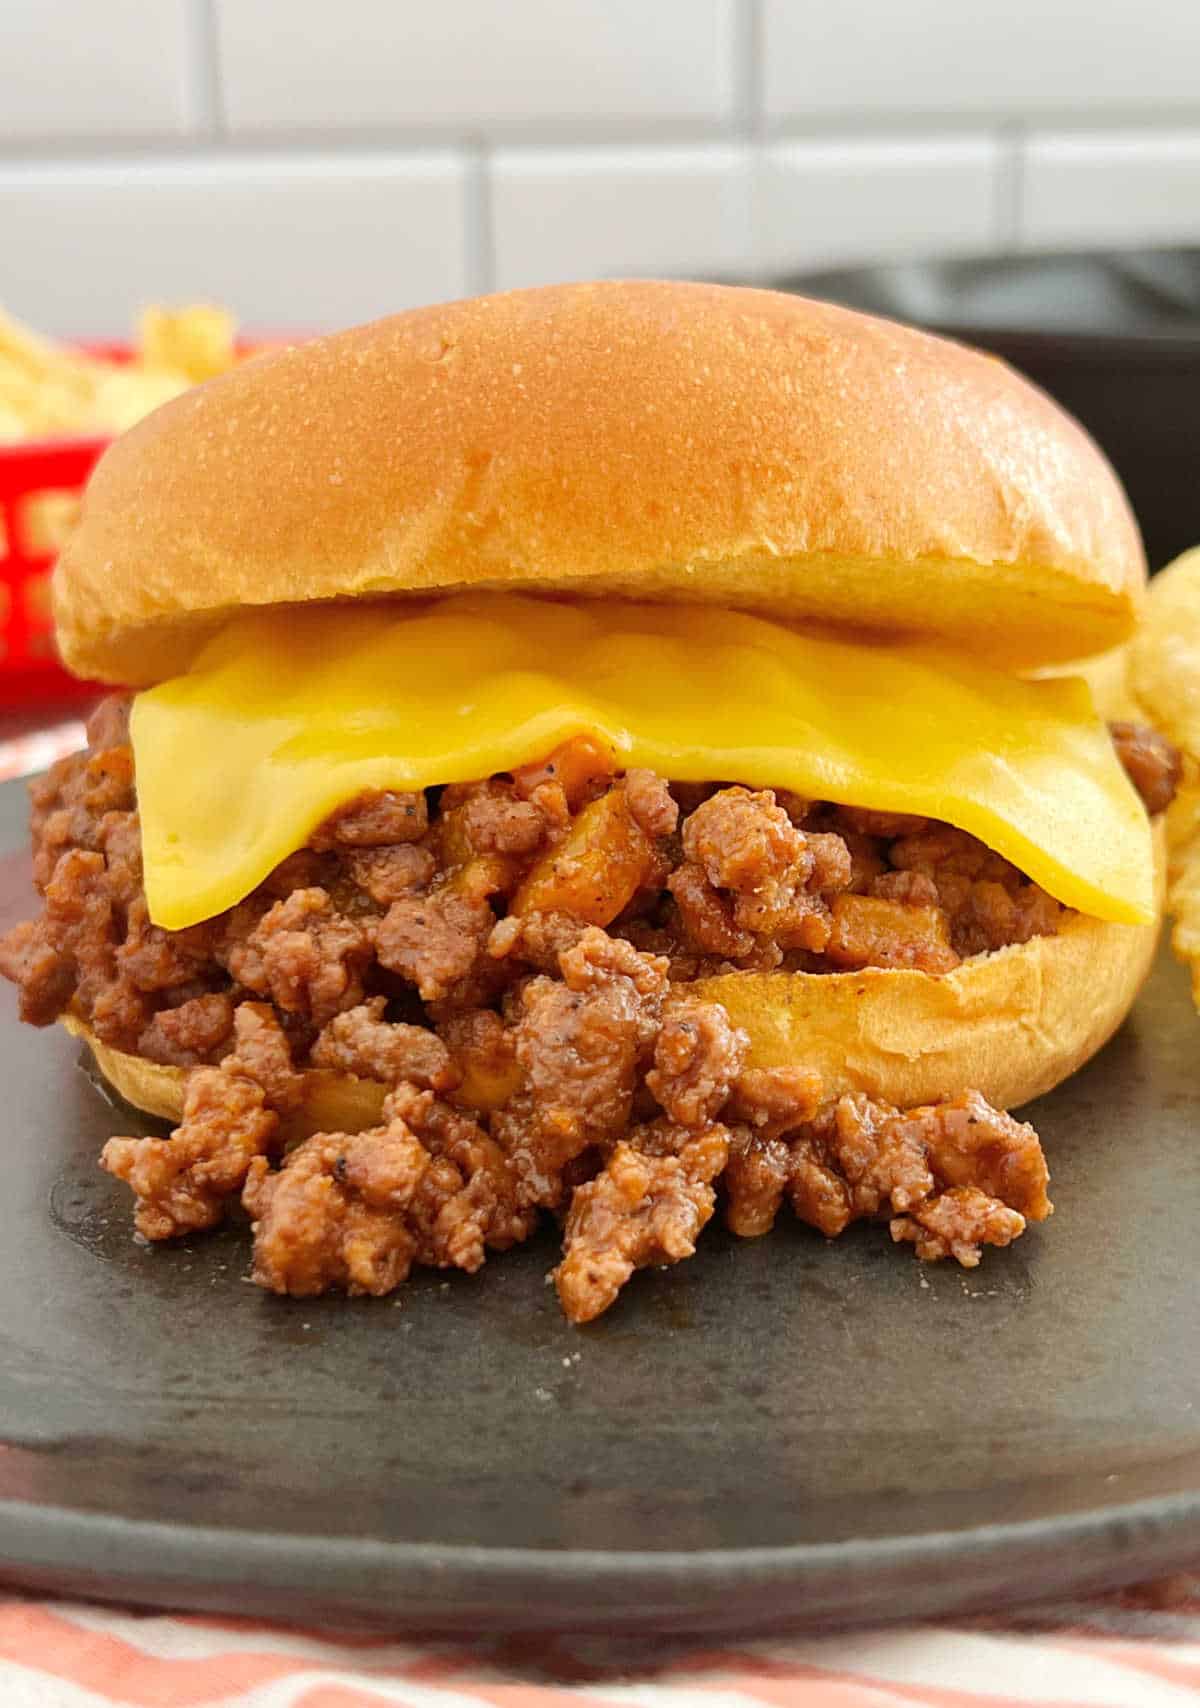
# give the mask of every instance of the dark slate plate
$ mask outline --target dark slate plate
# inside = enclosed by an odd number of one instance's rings
[[[66,1035],[17,1027],[10,993],[0,993],[0,1253],[0,1555],[12,1583],[123,1600],[397,1628],[749,1631],[980,1609],[1157,1574],[1200,1559],[1200,1335],[1195,1254],[1200,1213],[1198,1031],[1183,973],[1164,957],[1131,1022],[1097,1062],[1034,1112],[1052,1159],[1058,1215],[974,1272],[922,1267],[878,1230],[858,1229],[832,1246],[792,1222],[753,1244],[712,1233],[694,1262],[638,1277],[609,1316],[582,1332],[565,1325],[546,1280],[552,1240],[497,1261],[476,1278],[420,1278],[395,1300],[279,1302],[246,1285],[244,1229],[163,1250],[133,1244],[125,1193],[94,1165],[102,1138],[137,1122],[104,1101]],[[27,906],[23,790],[0,788],[0,924]]]

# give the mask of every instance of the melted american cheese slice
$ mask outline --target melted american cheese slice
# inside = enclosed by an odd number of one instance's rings
[[[1155,918],[1149,822],[1080,680],[1025,681],[921,645],[865,643],[792,629],[722,609],[463,595],[428,604],[301,607],[238,617],[204,647],[188,673],[137,696],[132,721],[148,902],[153,921],[174,930],[202,921],[243,898],[334,809],[365,789],[410,788],[479,778],[543,757],[563,739],[586,730],[609,740],[623,764],[645,766],[678,781],[730,780],[863,807],[927,815],[970,831],[1067,904],[1107,920],[1141,924]]]

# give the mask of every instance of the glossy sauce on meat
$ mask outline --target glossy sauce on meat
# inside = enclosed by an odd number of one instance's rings
[[[1059,930],[1065,909],[981,843],[948,825],[726,784],[674,786],[644,769],[616,775],[602,749],[582,738],[518,772],[422,794],[385,791],[348,802],[241,904],[202,925],[171,934],[150,923],[141,886],[140,841],[126,702],[110,698],[92,718],[89,751],[62,761],[33,785],[34,874],[43,912],[0,941],[0,970],[19,986],[22,1018],[41,1026],[70,1010],[109,1045],[190,1071],[182,1123],[169,1138],[111,1139],[101,1160],[133,1189],[139,1231],[156,1239],[215,1225],[240,1195],[255,1220],[254,1279],[279,1293],[388,1292],[417,1264],[469,1268],[527,1236],[545,1210],[566,1218],[558,1287],[567,1315],[583,1321],[606,1309],[635,1268],[684,1258],[721,1201],[735,1233],[765,1233],[784,1204],[830,1237],[862,1217],[883,1220],[922,1257],[977,1262],[981,1244],[1005,1244],[1050,1210],[1037,1135],[970,1092],[953,1103],[903,1112],[858,1098],[830,1102],[803,1063],[766,1073],[746,1068],[748,1041],[718,1005],[688,996],[691,980],[725,970],[911,968],[940,976],[965,958]],[[282,1155],[278,1119],[298,1102],[310,1067],[374,1078],[389,1087],[381,1125],[362,1134],[320,1134]],[[1163,809],[1178,779],[1178,756],[1155,732],[1116,726],[1116,748],[1151,811]]]

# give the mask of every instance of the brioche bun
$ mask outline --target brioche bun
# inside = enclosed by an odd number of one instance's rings
[[[101,1075],[125,1102],[144,1113],[177,1125],[181,1118],[189,1069],[159,1063],[107,1046],[79,1019],[69,1014],[61,1017],[65,1029],[85,1042]],[[305,1076],[304,1096],[300,1107],[286,1116],[280,1125],[289,1143],[320,1131],[357,1132],[378,1123],[386,1090],[380,1083],[322,1070],[309,1070]]]
[[[1055,936],[1036,937],[966,961],[938,978],[915,970],[864,969],[860,972],[829,975],[737,973],[688,985],[688,995],[721,1002],[734,1022],[751,1033],[750,1066],[765,1068],[799,1063],[820,1073],[829,1095],[859,1091],[902,1108],[942,1100],[969,1088],[979,1090],[996,1108],[1017,1108],[1067,1079],[1104,1045],[1124,1020],[1152,965],[1160,927],[1116,925],[1075,913]]]
[[[773,615],[934,636],[1014,667],[1076,659],[1120,643],[1135,627],[1146,573],[1139,537],[1116,476],[1085,432],[1042,393],[994,358],[904,327],[791,295],[697,284],[628,281],[553,287],[430,307],[257,358],[160,408],[105,453],[88,488],[81,521],[53,580],[59,645],[78,674],[142,687],[182,671],[202,640],[232,612],[251,607],[480,587],[712,602]]]
[[[976,1089],[998,1108],[1019,1107],[1069,1077],[1111,1037],[1127,1014],[1153,961],[1160,925],[1127,927],[1074,913],[1058,933],[975,957],[940,978],[912,970],[866,969],[855,974],[735,973],[687,984],[687,995],[720,1002],[751,1037],[749,1067],[802,1065],[819,1071],[828,1096],[860,1091],[904,1109]],[[312,1069],[301,1108],[283,1124],[289,1141],[320,1131],[355,1132],[378,1122],[386,1088],[377,1082]],[[69,1015],[63,1024],[86,1042],[102,1075],[128,1104],[176,1124],[182,1113],[186,1071],[112,1049]],[[1154,825],[1160,900],[1165,866],[1162,820]]]

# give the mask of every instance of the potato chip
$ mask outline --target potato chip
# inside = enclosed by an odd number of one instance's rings
[[[80,435],[104,437],[120,433],[146,414],[195,383],[224,371],[236,363],[235,321],[228,311],[215,305],[196,305],[175,310],[152,306],[141,317],[136,353],[129,363],[119,363],[63,347],[29,329],[0,310],[0,444],[45,437]]]
[[[50,556],[59,553],[78,520],[82,494],[76,489],[47,488],[29,494],[20,506],[19,513],[21,542],[25,553],[30,556]]]
[[[78,366],[78,360],[51,341],[34,332],[0,309],[0,362],[34,378],[55,375],[68,379]]]
[[[1200,1009],[1200,550],[1186,552],[1151,581],[1144,626],[1129,647],[1128,681],[1142,717],[1150,720],[1183,751],[1185,778],[1167,814],[1168,860],[1167,910],[1173,921],[1171,941],[1174,952],[1191,969],[1193,998]]]
[[[228,310],[212,305],[196,305],[175,311],[155,305],[145,309],[140,317],[138,339],[142,360],[148,366],[177,371],[193,383],[208,379],[229,369],[236,361],[235,341],[236,321]]]
[[[1144,624],[1130,646],[1129,681],[1133,694],[1151,720],[1185,752],[1200,761],[1200,547],[1183,554],[1151,581]]]
[[[1167,823],[1169,853],[1167,907],[1172,920],[1171,945],[1176,956],[1190,968],[1193,1000],[1200,1010],[1200,781],[1193,775],[1181,788],[1168,812]]]
[[[98,376],[90,405],[82,425],[86,432],[121,433],[153,410],[188,389],[193,382],[184,374],[176,370],[140,368],[132,364],[126,367],[111,366]]]

